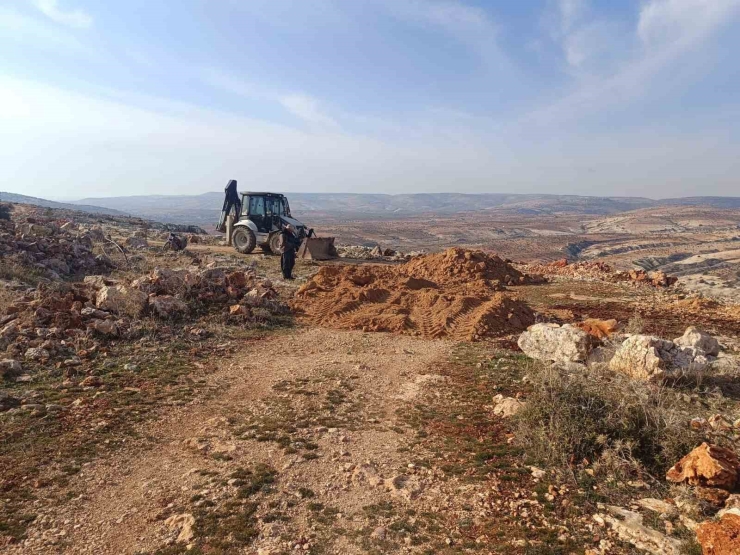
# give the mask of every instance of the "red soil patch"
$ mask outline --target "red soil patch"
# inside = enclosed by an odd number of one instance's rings
[[[393,332],[432,338],[448,337],[463,340],[473,340],[516,333],[534,323],[534,312],[524,303],[504,292],[503,282],[522,284],[534,281],[498,257],[479,252],[454,248],[441,253],[420,257],[400,266],[372,265],[325,266],[297,292],[292,307],[298,315],[312,324],[338,328]]]

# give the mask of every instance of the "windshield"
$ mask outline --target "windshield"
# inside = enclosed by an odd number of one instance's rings
[[[285,210],[282,198],[278,197],[267,197],[266,200],[266,207],[268,215],[272,215],[285,216]]]
[[[244,210],[247,211],[248,210],[247,214],[251,216],[264,216],[266,212],[265,207],[265,198],[261,196],[249,196],[248,201],[244,203]]]

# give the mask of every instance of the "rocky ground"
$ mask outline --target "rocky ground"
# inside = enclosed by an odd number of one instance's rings
[[[560,263],[512,268],[500,258],[490,269],[472,254],[429,265],[423,257],[388,273],[435,284],[459,277],[456,294],[464,293],[465,271],[504,270],[495,288],[527,304],[537,323],[525,331],[507,329],[473,341],[320,327],[302,318],[296,289],[315,282],[330,291],[333,282],[313,279],[322,267],[341,266],[329,273],[373,274],[340,269],[356,261],[298,262],[296,284],[281,280],[276,256],[241,256],[194,234],[182,252],[165,249],[166,231],[131,222],[102,224],[23,206],[1,223],[0,343],[2,364],[0,470],[0,551],[11,553],[205,554],[356,553],[736,553],[740,514],[740,368],[740,309],[730,302],[694,295],[663,274],[618,272],[599,264]],[[406,256],[380,252],[386,265]]]

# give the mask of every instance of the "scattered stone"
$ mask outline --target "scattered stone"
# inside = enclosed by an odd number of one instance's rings
[[[97,308],[121,314],[127,314],[133,316],[137,316],[141,315],[147,303],[147,295],[139,290],[119,285],[120,286],[104,286],[97,292],[96,301]]]
[[[575,326],[568,324],[561,326],[556,324],[540,323],[529,327],[526,331],[521,334],[518,340],[518,345],[527,356],[538,360],[558,362],[582,362],[586,360],[593,345],[592,338],[589,334]]]
[[[378,540],[385,540],[387,533],[387,532],[386,528],[382,527],[377,527],[371,534],[371,538]]]
[[[632,335],[625,340],[617,350],[609,363],[609,369],[626,374],[636,379],[651,381],[660,381],[668,377],[679,376],[685,373],[699,371],[705,368],[707,363],[706,357],[698,356],[690,349],[681,348],[671,341],[664,340],[657,337],[644,335]]]
[[[683,336],[675,339],[674,343],[681,347],[693,348],[698,354],[706,356],[717,356],[720,351],[720,345],[717,339],[693,326],[691,326],[686,329]]]
[[[119,335],[119,330],[115,322],[111,320],[103,320],[95,319],[97,320],[92,320],[89,324],[90,329],[92,329],[96,332],[102,335],[115,337]]]
[[[677,510],[676,506],[661,500],[653,498],[644,498],[637,501],[637,504],[646,509],[659,514],[667,516],[673,516],[677,514]]]
[[[170,295],[162,295],[149,298],[149,304],[155,314],[162,318],[168,319],[179,318],[188,312],[189,307],[185,302]]]
[[[82,380],[79,384],[82,387],[99,387],[103,385],[101,378],[97,376],[88,376]]]
[[[730,513],[722,516],[719,521],[713,522],[710,521],[700,524],[696,530],[697,539],[702,548],[703,555],[737,555],[740,551],[740,515]]]
[[[670,481],[676,483],[681,483],[685,482],[693,486],[719,488],[729,491],[733,490],[738,483],[738,476],[740,472],[740,461],[734,452],[726,448],[703,443],[683,458],[667,472],[666,478]]]
[[[614,506],[606,506],[608,513],[601,513],[597,516],[615,531],[621,540],[629,543],[640,549],[655,555],[680,555],[682,542],[643,525],[643,518],[641,514]]]
[[[27,360],[40,361],[49,360],[50,354],[48,350],[38,347],[34,347],[26,350],[24,357]]]
[[[171,516],[165,520],[165,525],[174,530],[179,530],[176,542],[189,543],[194,537],[194,532],[193,527],[195,524],[195,519],[192,514],[186,513]]]
[[[516,414],[520,410],[523,405],[523,403],[517,399],[510,397],[505,397],[499,393],[493,399],[494,404],[493,409],[493,414],[503,418],[507,418]]]
[[[0,377],[4,378],[8,377],[12,377],[21,374],[23,370],[22,364],[18,361],[11,359],[4,359],[0,361]]]

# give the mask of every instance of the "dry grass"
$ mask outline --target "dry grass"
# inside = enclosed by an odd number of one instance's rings
[[[624,376],[593,368],[585,372],[568,372],[550,367],[535,367],[532,373],[533,389],[524,408],[517,416],[518,438],[532,457],[559,465],[577,465],[585,459],[611,473],[646,473],[659,477],[673,464],[701,441],[701,436],[689,428],[690,410],[682,404],[680,394],[670,389],[653,386],[632,380]]]

